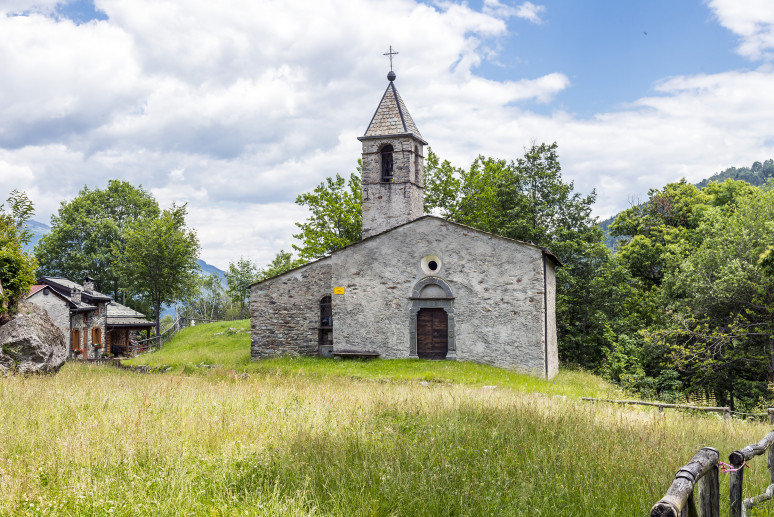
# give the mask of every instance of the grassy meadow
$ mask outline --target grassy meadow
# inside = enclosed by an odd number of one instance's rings
[[[676,472],[701,446],[715,446],[726,459],[729,452],[760,439],[770,430],[767,424],[739,421],[726,423],[716,415],[695,415],[579,402],[579,395],[615,395],[615,390],[591,374],[564,371],[551,382],[483,366],[449,362],[286,359],[249,363],[248,333],[227,331],[229,327],[246,328],[247,322],[196,326],[181,333],[165,350],[131,361],[170,369],[164,373],[145,374],[108,367],[69,363],[55,376],[0,378],[0,515],[315,515],[326,516],[587,515],[646,516],[652,504],[662,496]],[[769,483],[765,459],[757,458],[745,475],[747,496],[762,492]],[[721,476],[721,496],[727,507],[728,476]]]

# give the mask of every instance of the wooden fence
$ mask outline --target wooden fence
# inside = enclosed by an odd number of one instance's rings
[[[653,506],[650,513],[651,517],[719,517],[720,513],[719,498],[719,475],[718,471],[719,455],[717,449],[706,447],[696,453],[690,462],[678,470],[673,482],[663,498]],[[697,507],[694,487],[698,484],[698,498],[699,502]]]
[[[650,402],[634,400],[623,400],[601,399],[586,397],[582,397],[582,401],[602,402],[618,404],[640,405],[657,407],[661,413],[665,408],[670,409],[684,409],[709,412],[722,413],[725,421],[730,420],[732,412],[731,407],[709,407],[680,404],[673,404],[657,402]],[[774,410],[771,411],[770,418],[774,415]]]
[[[177,332],[189,326],[193,326],[197,323],[209,323],[221,321],[222,320],[197,319],[179,318],[172,322],[174,323],[159,335],[137,341],[133,343],[132,350],[132,355],[158,350],[162,348],[164,344],[168,343]]]
[[[774,492],[774,450],[771,446],[774,441],[774,430],[756,444],[749,445],[738,451],[732,452],[729,456],[729,462],[735,470],[731,471],[730,488],[730,516],[735,517],[746,516],[747,511],[757,504],[772,499],[772,492]],[[768,465],[770,477],[770,484],[764,494],[745,499],[743,497],[744,466],[746,462],[757,456],[761,455],[768,450]]]
[[[643,405],[646,406],[657,407],[662,414],[665,408],[670,409],[685,409],[689,410],[722,413],[725,421],[729,421],[732,415],[740,415],[745,418],[749,416],[760,418],[767,417],[769,425],[774,425],[774,408],[767,408],[767,413],[751,413],[734,411],[729,407],[710,407],[681,404],[675,404],[634,400],[624,400],[602,399],[587,397],[582,397],[580,400],[594,402],[602,402],[618,404]]]
[[[719,501],[719,457],[717,449],[706,447],[696,453],[690,462],[679,469],[664,497],[653,506],[650,513],[651,517],[719,517],[720,510]],[[733,452],[729,456],[729,465],[725,465],[730,476],[729,511],[731,517],[746,517],[748,511],[756,505],[774,499],[774,431],[770,431],[761,441]],[[768,450],[768,464],[770,484],[763,494],[744,499],[743,494],[744,469],[746,462],[762,454]],[[698,485],[698,506],[693,490]]]

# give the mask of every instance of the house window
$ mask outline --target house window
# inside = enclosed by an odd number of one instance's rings
[[[102,339],[101,338],[101,329],[99,328],[94,328],[92,331],[92,344],[94,345],[101,344]]]
[[[388,144],[381,148],[381,170],[382,174],[381,181],[384,182],[391,182],[393,178],[393,145]]]
[[[80,345],[80,330],[77,329],[72,331],[72,349],[77,352],[81,350]]]

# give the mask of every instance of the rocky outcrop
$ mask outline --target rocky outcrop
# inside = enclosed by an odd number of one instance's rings
[[[8,322],[0,327],[0,375],[11,373],[56,373],[64,363],[67,357],[67,347],[64,336],[61,331],[51,320],[45,310],[31,304],[20,304],[17,314]]]

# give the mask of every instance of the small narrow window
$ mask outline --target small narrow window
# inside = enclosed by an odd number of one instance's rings
[[[414,154],[415,164],[415,183],[419,184],[421,173],[422,175],[421,165],[421,161],[418,146],[415,146]]]
[[[332,311],[331,296],[324,296],[320,301],[320,327],[332,327]]]
[[[72,349],[77,352],[80,351],[80,330],[77,329],[72,331]]]
[[[381,150],[381,156],[382,182],[391,182],[393,178],[393,146],[387,143]]]

